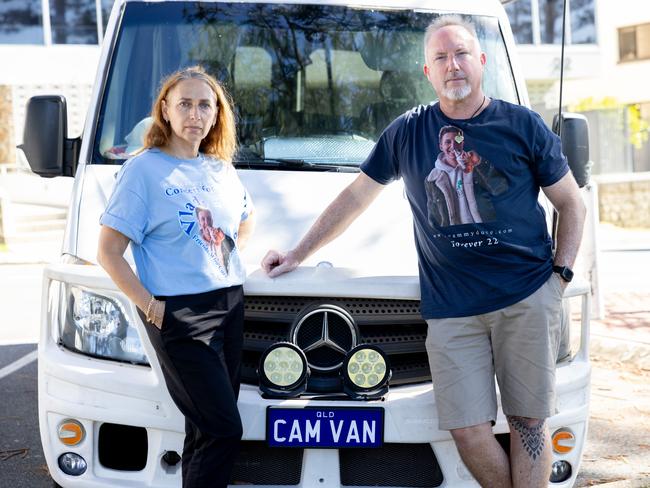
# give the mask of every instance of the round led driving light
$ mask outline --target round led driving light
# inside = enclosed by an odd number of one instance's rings
[[[296,373],[302,372],[304,368],[300,355],[296,350],[285,346],[280,346],[272,351],[272,353],[267,355],[263,362],[263,368],[264,374],[270,377],[275,386],[284,387],[289,386],[296,382],[297,377]]]
[[[347,372],[349,377],[354,385],[365,388],[372,388],[377,386],[384,378],[387,370],[386,365],[386,359],[384,355],[369,347],[363,345],[356,348],[362,348],[356,352],[350,354],[350,358],[346,360],[347,364]]]
[[[361,344],[352,349],[345,358],[341,372],[344,383],[344,389],[346,393],[356,399],[365,399],[378,398],[384,395],[388,389],[388,382],[391,376],[391,372],[387,355],[378,347],[373,345]]]
[[[309,376],[309,370],[305,356],[302,350],[292,343],[280,342],[272,345],[261,356],[258,371],[261,391],[268,397],[286,397],[297,396],[306,390],[306,381]]]

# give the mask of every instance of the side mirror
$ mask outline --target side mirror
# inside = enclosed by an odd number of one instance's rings
[[[553,120],[553,130],[560,138],[562,142],[562,152],[567,158],[569,166],[579,187],[583,187],[588,184],[593,163],[589,159],[589,142],[588,123],[586,117],[580,114],[563,112],[560,116],[556,114]]]
[[[74,176],[79,156],[80,138],[72,139],[67,139],[67,110],[66,101],[63,96],[38,96],[30,98],[27,104],[23,141],[19,147],[23,150],[33,172],[43,177],[66,176]]]

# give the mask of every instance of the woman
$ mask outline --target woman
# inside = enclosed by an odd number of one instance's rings
[[[242,428],[237,406],[243,327],[243,302],[242,283],[246,275],[238,253],[253,230],[252,204],[231,163],[236,147],[234,116],[228,96],[220,84],[200,67],[190,67],[172,74],[163,83],[152,110],[153,123],[145,137],[144,150],[123,165],[106,210],[101,219],[98,261],[117,285],[137,307],[160,363],[170,395],[185,417],[186,434],[182,458],[183,487],[226,487],[238,451]],[[236,244],[230,253],[228,269],[204,241],[207,222],[201,222],[196,207],[207,210],[215,224],[233,237]],[[137,277],[122,255],[130,242],[137,270]]]

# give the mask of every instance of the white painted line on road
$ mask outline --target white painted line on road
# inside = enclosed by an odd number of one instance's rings
[[[26,355],[1,369],[0,370],[0,379],[1,379],[9,375],[23,367],[29,364],[37,359],[38,351],[34,350]]]

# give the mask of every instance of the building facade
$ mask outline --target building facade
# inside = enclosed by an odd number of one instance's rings
[[[21,143],[26,102],[30,96],[42,94],[61,94],[66,97],[68,109],[68,129],[70,137],[76,137],[81,133],[99,56],[99,48],[113,0],[3,0],[0,4],[0,65],[4,67],[0,71],[0,163],[11,163],[22,159],[20,151],[15,151],[15,146]]]
[[[565,37],[566,41],[562,109],[586,114],[590,124],[591,152],[595,174],[626,174],[650,171],[650,144],[648,140],[650,124],[650,89],[646,80],[650,75],[650,2],[640,2],[636,0],[567,0]],[[562,34],[563,0],[516,0],[508,3],[505,7],[511,21],[529,90],[532,105],[550,123],[559,106],[559,74]]]

